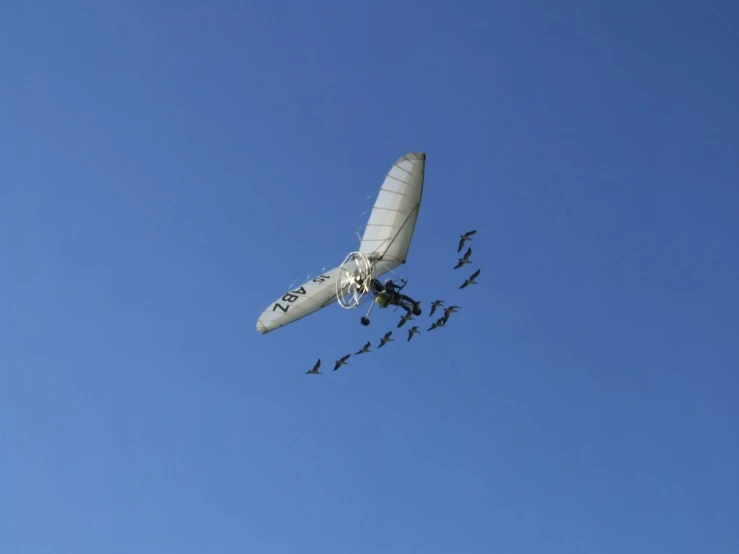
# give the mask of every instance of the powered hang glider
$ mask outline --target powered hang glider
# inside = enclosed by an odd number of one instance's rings
[[[256,329],[261,334],[277,329],[313,313],[338,301],[342,308],[351,309],[358,307],[361,298],[369,292],[374,298],[366,316],[360,318],[363,325],[369,325],[369,314],[375,304],[385,307],[389,304],[400,306],[419,316],[421,312],[419,304],[407,296],[391,291],[386,291],[377,279],[384,274],[405,263],[419,211],[424,179],[425,153],[412,152],[403,156],[394,163],[381,186],[362,237],[358,251],[348,253],[342,264],[308,281],[299,287],[286,293],[266,308],[257,320]]]

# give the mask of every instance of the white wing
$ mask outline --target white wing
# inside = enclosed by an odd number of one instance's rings
[[[425,153],[409,153],[397,160],[387,174],[374,205],[362,239],[359,251],[376,263],[372,275],[378,277],[405,262],[419,210],[424,178]],[[263,334],[293,322],[336,302],[336,281],[341,267],[337,267],[286,293],[267,307],[257,320],[256,329]]]
[[[331,304],[337,300],[336,293],[336,281],[339,270],[339,266],[308,281],[302,285],[286,293],[267,307],[257,320],[256,328],[259,333],[263,334],[293,322],[317,311]]]
[[[388,172],[379,192],[363,235],[359,251],[377,262],[373,275],[378,276],[405,263],[419,211],[424,179],[425,154],[413,152],[403,156],[396,161]]]

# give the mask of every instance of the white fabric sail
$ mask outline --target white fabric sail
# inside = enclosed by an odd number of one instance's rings
[[[374,274],[378,276],[405,263],[419,211],[424,181],[425,153],[412,152],[401,157],[393,164],[382,185],[363,234],[359,251],[376,263]]]
[[[269,306],[258,318],[256,326],[258,333],[263,334],[293,322],[317,311],[331,304],[337,300],[336,291],[336,282],[340,268],[337,267],[308,281],[302,285],[287,292]]]

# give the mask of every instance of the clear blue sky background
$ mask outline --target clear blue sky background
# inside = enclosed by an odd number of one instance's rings
[[[739,549],[739,296],[737,2],[485,2],[194,2],[27,2],[6,3],[0,14],[0,551],[4,554],[363,553],[736,553]],[[337,306],[269,335],[257,335],[255,318],[296,279],[339,262],[357,243],[354,231],[395,158],[414,149],[428,153],[424,199],[408,264],[402,269],[411,294],[427,301],[440,297],[464,306],[445,329],[388,345],[333,374],[332,362],[394,326],[398,313],[378,313],[368,329]],[[458,234],[476,227],[473,259],[482,272],[478,287],[457,291],[465,272],[453,272]],[[319,378],[303,375],[319,355],[330,370]]]

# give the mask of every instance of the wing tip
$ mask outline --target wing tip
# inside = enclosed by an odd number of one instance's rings
[[[395,163],[397,164],[403,161],[418,161],[425,162],[426,156],[426,152],[422,152],[412,151],[414,152],[409,152],[398,158]]]

